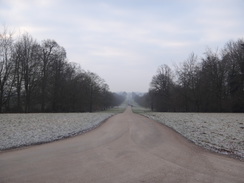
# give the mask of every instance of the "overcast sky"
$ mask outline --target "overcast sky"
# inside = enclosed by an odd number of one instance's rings
[[[244,0],[0,0],[0,23],[17,32],[25,33],[26,32],[30,33],[36,40],[40,42],[44,39],[53,39],[60,45],[66,49],[67,55],[69,61],[79,63],[84,70],[88,70],[94,72],[104,79],[109,86],[111,91],[133,91],[144,92],[148,91],[150,81],[160,65],[166,64],[173,68],[173,65],[186,60],[190,53],[195,52],[200,58],[208,47],[214,50],[218,48],[222,48],[226,42],[240,38],[244,38]]]

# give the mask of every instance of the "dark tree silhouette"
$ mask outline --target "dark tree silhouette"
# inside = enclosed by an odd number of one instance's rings
[[[78,64],[71,63],[67,61],[66,53],[65,49],[54,40],[48,39],[41,42],[40,44],[32,38],[32,36],[27,33],[20,35],[18,39],[13,39],[12,33],[4,29],[0,36],[0,112],[87,112],[87,111],[91,112],[99,110],[103,110],[116,105],[122,102],[120,98],[116,94],[109,92],[109,87],[104,80],[94,73],[82,70]]]
[[[221,51],[214,52],[209,49],[205,52],[204,57],[199,60],[195,54],[191,54],[187,60],[183,62],[183,64],[176,69],[175,73],[176,79],[173,79],[173,71],[167,66],[161,66],[155,76],[153,76],[148,94],[143,97],[137,97],[138,103],[142,103],[144,102],[144,106],[151,106],[151,110],[162,111],[173,111],[194,112],[198,111],[207,112],[244,112],[244,42],[242,38],[236,41],[229,41]]]

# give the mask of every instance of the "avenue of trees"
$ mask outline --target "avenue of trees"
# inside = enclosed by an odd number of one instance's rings
[[[123,100],[123,96],[118,95],[110,92],[107,84],[97,74],[82,70],[79,65],[67,61],[66,50],[55,41],[50,39],[44,40],[40,43],[33,39],[32,36],[27,33],[21,35],[17,38],[14,38],[13,34],[5,28],[0,34],[0,112],[81,112],[101,110],[120,104]]]
[[[238,39],[240,40],[227,42],[223,49],[215,52],[209,49],[204,54],[203,58],[199,59],[193,52],[180,66],[176,66],[173,71],[169,66],[165,65],[160,66],[155,76],[153,76],[150,86],[149,92],[142,96],[134,96],[136,101],[143,106],[150,107],[153,111],[171,112],[169,111],[188,112],[244,112],[244,39]]]

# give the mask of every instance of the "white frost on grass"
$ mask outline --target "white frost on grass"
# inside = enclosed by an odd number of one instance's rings
[[[113,115],[113,113],[40,113],[36,114],[0,114],[0,151],[2,150],[24,146],[28,145],[37,144],[48,142],[79,134],[95,127],[99,125],[103,121]]]
[[[144,113],[143,115],[160,122],[174,129],[190,140],[199,145],[212,150],[225,154],[236,155],[239,157],[244,158],[244,113],[160,113],[152,112],[150,113]]]

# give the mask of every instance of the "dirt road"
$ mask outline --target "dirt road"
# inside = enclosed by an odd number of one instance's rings
[[[98,128],[85,134],[69,139],[19,150],[0,153],[0,182],[42,182],[59,182],[83,182],[116,183],[129,182],[133,183],[140,182],[156,183],[185,182],[190,182],[194,183],[199,182],[239,183],[244,183],[244,164],[243,162],[210,152],[196,146],[188,141],[180,135],[168,128],[147,118],[132,113],[131,108],[127,108],[125,112],[112,117],[108,121]]]

